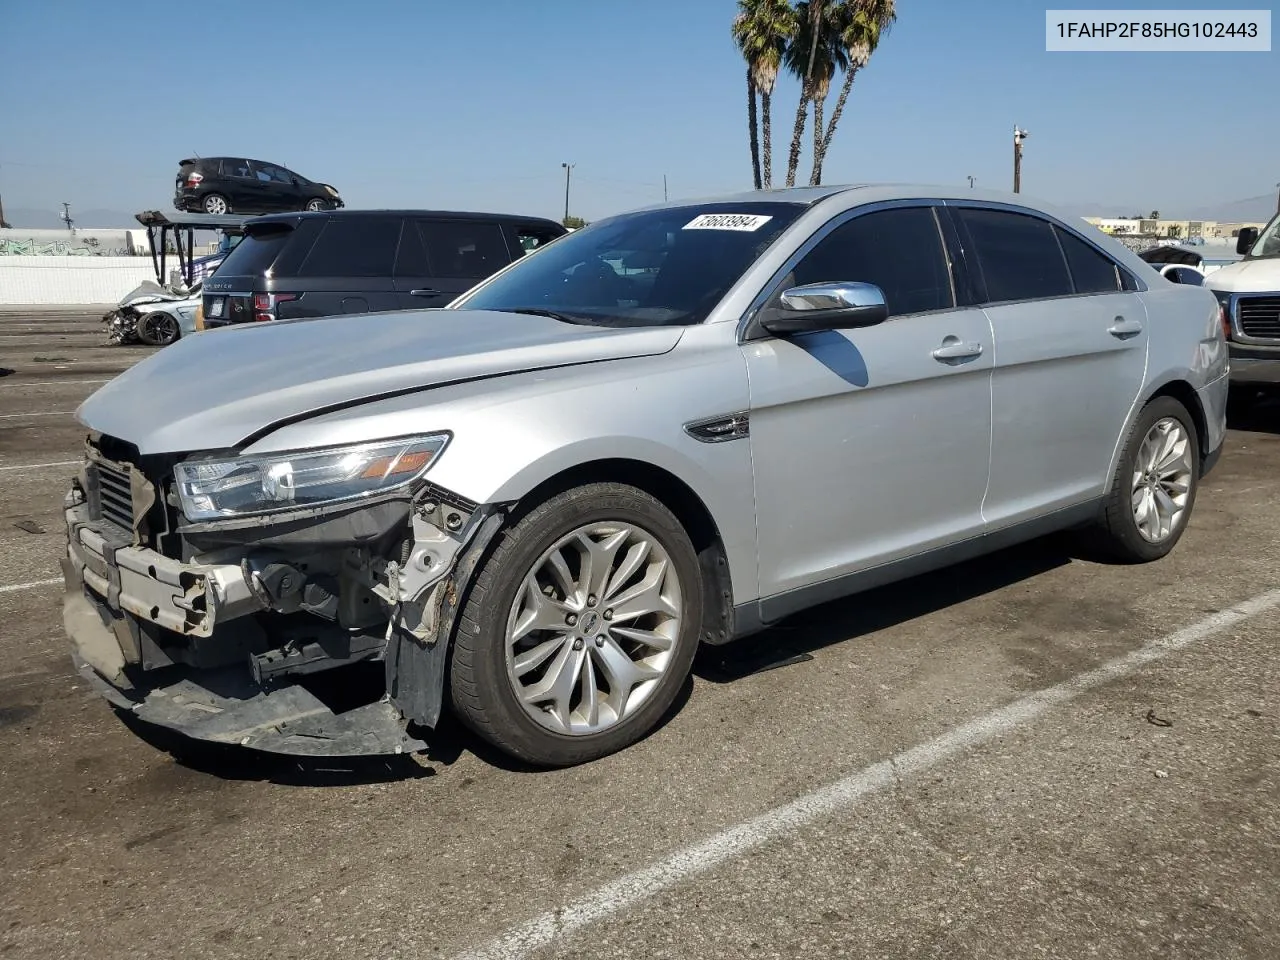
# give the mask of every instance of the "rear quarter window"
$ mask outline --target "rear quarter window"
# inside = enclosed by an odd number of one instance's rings
[[[218,269],[222,276],[260,276],[270,269],[286,247],[294,232],[289,226],[283,226],[248,233],[235,245]]]

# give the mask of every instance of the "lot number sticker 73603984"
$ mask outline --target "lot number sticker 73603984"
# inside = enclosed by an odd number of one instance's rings
[[[725,214],[704,214],[697,217],[684,226],[684,230],[701,229],[727,230],[752,232],[773,218],[767,215]]]

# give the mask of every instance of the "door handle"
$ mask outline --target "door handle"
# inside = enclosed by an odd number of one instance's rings
[[[1126,339],[1137,335],[1142,332],[1142,326],[1137,320],[1129,320],[1122,316],[1115,316],[1113,325],[1108,328],[1108,333],[1120,339]]]
[[[410,295],[422,297],[432,297],[441,295],[441,291],[431,288],[421,288],[409,291]]]
[[[973,359],[981,355],[983,351],[982,344],[975,342],[961,342],[956,337],[948,336],[939,347],[932,351],[933,358],[942,362]]]

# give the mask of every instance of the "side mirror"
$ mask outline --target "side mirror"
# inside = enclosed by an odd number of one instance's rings
[[[802,285],[788,289],[781,295],[779,307],[770,309],[760,322],[766,331],[777,336],[825,330],[859,328],[880,324],[888,318],[888,308],[883,292],[876,285],[857,282],[833,282]]]
[[[1258,229],[1254,227],[1245,227],[1240,230],[1237,239],[1236,252],[1241,255],[1246,255],[1256,242],[1258,238]]]

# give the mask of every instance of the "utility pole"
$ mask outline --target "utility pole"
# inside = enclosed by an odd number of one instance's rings
[[[1028,131],[1021,130],[1015,123],[1014,136],[1014,174],[1013,193],[1019,193],[1021,186],[1021,177],[1022,143],[1029,135]]]
[[[975,177],[970,175],[967,178],[969,182],[970,189],[974,189]]]
[[[1277,213],[1280,214],[1280,183],[1276,183],[1278,193],[1277,194]]]
[[[665,173],[663,176],[664,202],[667,202],[669,198],[668,196],[667,177]]]
[[[566,176],[565,199],[565,205],[564,220],[567,221],[569,217],[570,185],[570,176],[572,168],[576,165],[565,162],[561,164],[565,171]]]
[[[70,214],[69,203],[63,202],[64,211],[60,219],[66,224],[67,228],[70,232],[74,233],[73,223],[74,222]]]

